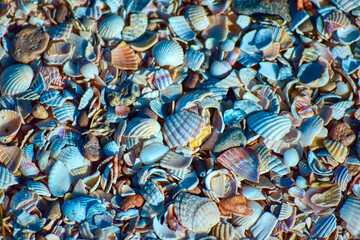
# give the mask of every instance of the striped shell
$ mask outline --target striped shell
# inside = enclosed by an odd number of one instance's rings
[[[251,232],[255,239],[260,240],[264,240],[268,239],[275,227],[278,221],[278,220],[274,215],[269,212],[264,212],[254,225],[250,228]]]
[[[178,112],[173,115],[169,116],[166,120],[164,124],[164,130],[163,132],[165,140],[170,148],[173,148],[179,146],[184,146],[190,141],[199,137],[201,133],[202,129],[205,125],[205,119],[201,116],[186,110],[181,110],[183,111]]]
[[[164,201],[164,193],[161,186],[157,184],[153,181],[149,181],[140,189],[140,193],[148,203],[154,206],[158,206],[160,203]]]
[[[347,198],[347,199],[340,209],[340,218],[344,220],[346,223],[346,228],[355,238],[359,238],[360,236],[360,223],[359,225],[360,219],[360,209],[359,207],[360,203],[360,199],[352,195]]]
[[[186,20],[184,16],[176,16],[168,19],[171,28],[175,33],[175,34],[186,41],[190,41],[193,40],[196,35],[196,33],[192,30],[190,26]]]
[[[69,120],[73,121],[77,113],[77,108],[75,104],[71,102],[66,102],[60,107],[56,107],[52,108],[52,111],[56,118],[60,123],[63,123]]]
[[[172,151],[168,151],[162,158],[160,161],[160,166],[167,169],[176,170],[180,170],[189,167],[192,162],[192,157],[189,157],[181,155]]]
[[[121,37],[121,33],[124,27],[124,21],[120,16],[116,15],[110,15],[110,16],[104,19],[100,24],[98,28],[99,34],[105,39],[119,38]]]
[[[232,148],[226,151],[217,158],[218,163],[219,162],[228,169],[243,178],[255,182],[259,182],[260,164],[260,157],[258,153],[254,150],[249,148],[243,147],[235,147],[237,148]]]
[[[331,35],[333,32],[340,28],[344,28],[350,25],[351,23],[349,19],[347,18],[345,14],[344,14],[340,11],[332,11],[324,17],[324,22],[326,25],[326,30],[327,34]]]
[[[311,233],[312,237],[314,237],[318,239],[322,238],[326,238],[328,237],[335,231],[337,223],[336,225],[336,223],[337,219],[334,214],[330,214],[330,215],[321,216],[312,227],[311,229]]]
[[[281,139],[290,131],[291,125],[291,121],[287,117],[279,116],[273,113],[263,111],[259,111],[252,114],[247,117],[247,122],[249,126],[254,132],[263,137],[272,140],[276,141]]]
[[[230,224],[228,223],[224,223],[220,222],[217,224],[211,229],[210,234],[216,237],[220,240],[230,240],[241,239],[246,236],[245,235],[244,232],[241,231],[241,228],[236,228]]]
[[[326,139],[324,142],[325,147],[333,158],[340,163],[343,163],[345,160],[349,152],[348,151],[347,147],[340,143],[329,139]]]
[[[43,183],[39,181],[28,180],[25,184],[27,188],[37,194],[37,195],[49,197],[51,196],[51,194],[47,186]]]
[[[232,224],[235,226],[241,226],[246,230],[250,229],[250,228],[258,219],[262,213],[263,212],[263,208],[260,204],[255,201],[248,201],[247,204],[252,208],[253,212],[254,213],[250,216],[246,216],[238,215],[234,216],[232,220]]]
[[[116,67],[120,69],[129,70],[138,68],[137,58],[135,53],[133,49],[131,48],[123,41],[115,48],[111,51],[111,63]]]
[[[84,157],[82,154],[81,150],[77,147],[72,146],[68,146],[68,147],[63,148],[57,156],[56,159],[59,161],[63,162],[66,167],[71,170],[77,168],[81,167],[85,164],[84,161]]]
[[[82,204],[81,203],[78,198],[76,198],[74,199],[68,200],[63,203],[61,207],[62,211],[66,217],[70,218],[69,219],[80,223],[81,222],[86,219],[86,205]]]
[[[164,69],[160,69],[156,71],[155,74],[154,84],[156,88],[160,90],[165,88],[170,85],[173,84],[173,81],[171,76],[168,70]]]
[[[0,110],[0,142],[5,144],[11,142],[15,136],[16,136],[21,126],[22,119],[19,113],[15,111],[6,109],[2,109],[4,110]]]
[[[156,135],[160,130],[160,125],[156,120],[149,118],[142,118],[139,117],[131,119],[128,123],[128,124],[124,133],[124,137],[133,138],[148,138],[151,136]]]
[[[233,174],[232,174],[226,169],[221,169],[213,171],[205,176],[205,183],[206,189],[210,191],[218,198],[222,198],[227,197],[236,193],[237,189],[237,184]]]
[[[23,156],[23,150],[15,146],[8,146],[0,145],[0,162],[4,164],[8,170],[12,173],[16,172],[18,170],[22,160]]]
[[[174,67],[183,64],[184,60],[184,53],[182,48],[179,43],[172,41],[168,40],[164,40],[160,42],[153,48],[152,53],[154,58],[158,65],[163,66],[172,66]]]
[[[350,12],[350,11],[359,7],[360,7],[360,3],[359,1],[347,0],[331,0],[331,2],[335,4],[339,9],[345,12]]]
[[[348,183],[351,181],[351,175],[349,171],[346,167],[347,166],[341,165],[335,172],[334,177],[334,181],[337,185],[338,184],[342,191],[345,191],[347,188]]]
[[[299,129],[301,132],[300,142],[302,143],[303,147],[306,147],[311,145],[315,137],[321,130],[324,124],[324,120],[321,117],[317,116],[313,116],[313,117],[306,119],[299,128]]]
[[[177,217],[182,226],[193,232],[206,232],[220,221],[220,213],[216,204],[207,198],[182,192],[176,197],[175,201],[174,210]]]
[[[53,195],[57,197],[63,197],[66,192],[70,189],[71,184],[73,181],[70,170],[66,167],[62,161],[57,161],[53,166],[50,171],[48,179],[48,185],[49,189],[52,194]]]
[[[205,60],[205,56],[203,52],[192,50],[188,50],[185,54],[185,65],[192,70],[195,71],[199,70],[199,69],[204,61]]]
[[[148,22],[147,15],[146,15],[143,13],[132,13],[130,17],[130,26],[125,27],[122,32],[122,38],[126,41],[132,41],[138,38],[143,34],[145,33],[147,26]]]
[[[229,21],[227,16],[221,15],[213,15],[208,18],[210,23],[207,28],[202,31],[201,35],[203,39],[213,38],[217,40],[219,42],[223,42],[227,37],[229,32],[228,23]]]
[[[65,63],[68,59],[72,57],[75,50],[75,49],[74,45],[68,42],[55,42],[53,43],[52,43],[49,49],[45,52],[44,57],[48,64],[53,65],[61,65]]]
[[[2,73],[0,77],[0,90],[2,94],[11,96],[25,92],[30,87],[32,80],[34,76],[34,73],[31,67],[27,65],[21,64],[17,64],[9,67],[5,69]]]
[[[2,166],[0,166],[0,189],[5,191],[8,187],[14,185],[18,183],[18,181],[16,177],[6,168]]]
[[[69,37],[73,27],[73,24],[70,22],[64,22],[54,27],[50,30],[50,38],[54,41],[62,40],[66,41]]]
[[[193,5],[187,9],[185,14],[186,16],[186,17],[195,29],[199,31],[203,30],[208,27],[210,23],[205,11],[204,7],[200,5]]]

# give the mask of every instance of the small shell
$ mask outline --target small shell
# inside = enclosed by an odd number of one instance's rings
[[[335,171],[334,178],[334,182],[339,185],[342,191],[345,191],[347,188],[348,183],[351,181],[351,175],[349,171],[346,167],[347,166],[342,165]]]
[[[144,198],[147,202],[154,206],[158,206],[160,203],[164,201],[164,193],[161,186],[157,184],[153,181],[149,181],[140,189],[140,193]]]
[[[325,207],[333,207],[338,205],[340,201],[342,196],[340,187],[337,185],[334,186],[332,185],[329,185],[334,187],[327,188],[324,192],[322,192],[313,194],[310,199],[311,203],[315,204],[316,206]],[[306,191],[310,191],[313,189],[310,189]]]
[[[254,182],[259,182],[260,162],[260,157],[258,153],[252,149],[243,147],[235,147],[237,148],[232,148],[226,151],[216,159],[224,166],[231,171],[235,173],[241,177]]]
[[[61,207],[61,209],[65,216],[69,218],[69,219],[80,223],[81,222],[86,219],[86,205],[81,204],[81,202],[76,198],[74,199],[73,199],[65,201]]]
[[[278,221],[278,219],[272,214],[268,212],[264,212],[254,225],[250,228],[251,232],[255,239],[259,240],[263,240],[268,239],[275,227]]]
[[[345,160],[348,154],[348,150],[347,147],[340,143],[329,139],[326,139],[324,142],[325,147],[333,158],[340,163],[343,163]]]
[[[302,83],[307,86],[312,87],[322,87],[326,85],[328,83],[329,79],[328,71],[326,66],[320,62],[309,62],[311,63],[307,63],[300,66],[297,76]]]
[[[222,60],[223,61],[214,61],[211,66],[210,69],[210,74],[215,78],[221,79],[226,77],[232,70],[232,68],[230,64],[226,61]]]
[[[193,232],[205,232],[209,230],[220,221],[220,213],[216,204],[207,198],[182,192],[176,197],[175,201],[174,210],[177,217],[182,226]]]
[[[236,228],[230,224],[228,223],[224,223],[220,222],[212,228],[210,232],[210,234],[216,237],[220,240],[240,239],[244,238],[245,236],[245,235],[244,231],[241,231],[241,228]]]
[[[344,28],[350,25],[351,24],[349,20],[346,16],[345,14],[344,14],[340,11],[332,11],[329,13],[323,18],[326,25],[326,31],[329,36],[335,31],[340,28]]]
[[[23,156],[23,150],[15,146],[8,146],[0,145],[0,162],[4,164],[8,170],[12,173],[16,172],[18,170],[22,160]]]
[[[134,118],[129,121],[125,131],[124,134],[125,137],[134,138],[148,138],[153,135],[154,135],[160,131],[160,125],[156,120],[149,118],[142,118],[136,117],[138,118]]]
[[[138,38],[143,34],[145,33],[148,23],[147,15],[146,15],[143,13],[132,13],[130,17],[130,26],[125,27],[122,32],[122,38],[126,41],[132,41]]]
[[[176,170],[184,169],[190,166],[190,165],[192,161],[192,157],[189,157],[178,154],[172,151],[168,151],[163,157],[160,162],[160,166],[167,169]]]
[[[43,183],[39,181],[34,181],[30,180],[25,183],[25,184],[28,189],[41,196],[51,197],[51,194],[47,186]]]
[[[63,148],[56,158],[57,160],[63,162],[65,166],[71,170],[77,168],[81,167],[85,164],[84,161],[84,157],[81,152],[81,151],[78,147],[72,146],[68,146],[64,148]]]
[[[196,35],[196,33],[192,30],[190,26],[187,22],[184,16],[176,16],[174,17],[170,17],[168,20],[171,28],[175,33],[178,36],[186,41],[190,41],[193,40]]]
[[[77,113],[77,108],[75,104],[71,102],[66,102],[60,107],[56,107],[52,108],[52,111],[56,118],[60,123],[63,123],[69,120],[73,121]]]
[[[236,193],[237,188],[237,184],[235,179],[233,175],[226,169],[221,169],[213,171],[205,176],[205,185],[207,189],[208,190],[212,192],[217,198],[222,198],[227,197]]]
[[[349,12],[354,9],[360,7],[360,2],[351,0],[331,0],[331,2],[335,4],[339,9],[345,12]]]
[[[116,142],[114,141],[112,141],[108,143],[103,147],[104,154],[105,152],[106,157],[110,157],[114,156],[118,154],[120,149]]]
[[[185,13],[186,17],[195,29],[199,31],[206,29],[209,25],[210,23],[205,11],[204,7],[200,5],[192,5],[187,9]]]
[[[119,38],[121,37],[121,33],[124,27],[124,21],[120,16],[116,15],[110,15],[101,22],[98,28],[99,30],[99,34],[106,40],[114,38]]]
[[[250,200],[266,200],[266,198],[262,192],[258,189],[254,187],[250,186],[245,186],[240,189],[242,189],[242,193],[244,196],[246,198]]]
[[[54,27],[50,30],[50,38],[54,41],[62,40],[66,41],[69,37],[73,27],[73,24],[70,22],[64,22]]]
[[[185,65],[190,69],[194,71],[200,70],[199,69],[204,61],[205,60],[205,56],[203,52],[192,50],[188,50],[185,54]]]
[[[161,143],[155,142],[156,143],[152,143],[144,147],[143,148],[140,154],[140,158],[143,164],[148,164],[153,163],[161,159],[169,150],[169,148]]]
[[[152,53],[155,60],[160,66],[171,66],[175,67],[184,63],[184,53],[182,48],[179,43],[172,41],[168,40],[164,40],[160,42],[153,48]]]
[[[228,17],[227,17],[223,15],[213,15],[209,17],[208,18],[210,23],[207,28],[203,30],[201,36],[205,39],[213,38],[217,40],[218,42],[222,42],[226,40],[229,32],[228,25]]]
[[[311,229],[311,233],[312,237],[319,238],[326,238],[328,237],[335,231],[336,227],[336,218],[333,214],[329,214],[331,215],[322,216],[318,219]]]
[[[360,33],[359,29],[355,26],[351,24],[345,28],[341,28],[336,31],[334,35],[334,38],[342,44],[345,45],[349,45],[359,40],[360,38]]]
[[[293,167],[297,166],[298,163],[300,159],[299,155],[296,149],[292,148],[290,149],[285,151],[284,156],[284,163],[286,166]]]
[[[66,192],[70,189],[71,184],[73,180],[69,169],[65,166],[63,162],[59,161],[57,161],[53,166],[50,171],[48,181],[48,186],[51,193],[55,196],[59,197],[63,197]]]
[[[6,168],[2,166],[0,166],[0,188],[1,190],[6,191],[6,190],[9,186],[16,185],[18,182],[17,178]]]
[[[273,42],[271,45],[263,50],[263,55],[266,60],[271,61],[275,60],[278,56],[280,51],[280,43],[278,42]]]
[[[270,62],[261,62],[259,63],[260,67],[258,73],[259,73],[265,77],[271,79],[275,80],[278,79],[279,71],[279,67],[276,63]]]
[[[232,220],[232,224],[235,226],[242,226],[246,230],[250,229],[250,227],[254,225],[254,224],[258,219],[259,218],[263,211],[263,209],[261,205],[255,201],[248,201],[247,204],[252,208],[253,212],[254,213],[250,216],[246,216],[236,215]]]
[[[2,109],[4,110],[0,110],[0,142],[5,144],[11,142],[13,139],[17,134],[21,126],[22,119],[19,113],[18,112],[6,109]]]
[[[68,42],[56,42],[52,43],[49,49],[45,52],[44,57],[48,64],[53,65],[61,65],[65,63],[68,59],[72,57],[75,49],[74,45]]]
[[[321,117],[317,116],[313,116],[313,117],[306,119],[302,124],[299,129],[301,131],[301,135],[300,142],[302,143],[303,147],[306,147],[311,145],[315,137],[321,130],[324,124],[324,120]]]
[[[9,67],[5,69],[2,73],[0,77],[0,90],[4,95],[8,95],[11,96],[25,92],[30,87],[32,80],[34,76],[34,73],[31,67],[27,65],[21,64],[17,64]]]
[[[80,73],[85,77],[89,79],[94,79],[99,73],[99,71],[95,63],[91,62],[90,62],[83,64],[80,68]]]
[[[256,33],[254,41],[255,45],[259,50],[263,50],[267,48],[272,44],[273,40],[273,31],[267,28],[263,28],[259,30]]]
[[[360,199],[352,195],[347,198],[347,199],[340,209],[340,218],[344,220],[346,223],[346,228],[354,237],[359,238],[360,236],[360,227],[359,223],[360,219],[360,211],[359,207],[360,203]]]
[[[116,67],[120,69],[129,70],[134,70],[138,68],[138,64],[136,55],[133,49],[131,48],[123,41],[115,48],[111,51],[111,63]]]
[[[160,90],[165,88],[170,85],[173,84],[173,81],[171,76],[168,70],[164,69],[160,69],[155,72],[155,76],[154,83],[155,87]]]

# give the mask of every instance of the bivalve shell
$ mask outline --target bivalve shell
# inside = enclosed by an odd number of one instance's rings
[[[199,31],[206,29],[209,25],[210,23],[205,11],[204,7],[200,5],[193,5],[187,9],[185,14],[186,16],[186,17],[195,29]]]
[[[59,197],[63,197],[66,192],[70,189],[71,184],[73,181],[70,170],[66,167],[62,161],[57,161],[53,166],[50,171],[48,179],[48,186],[50,191],[54,196]]]
[[[184,63],[184,53],[182,48],[179,43],[172,41],[168,40],[164,40],[160,42],[153,48],[152,53],[155,60],[160,66],[171,66],[175,67]]]
[[[128,46],[125,42],[121,42],[118,46],[111,51],[111,63],[116,67],[120,69],[129,70],[134,70],[138,68],[137,58],[135,53],[133,49]]]
[[[319,238],[326,238],[330,236],[336,228],[336,217],[332,214],[329,215],[321,216],[313,226],[311,229],[311,233],[312,237]]]
[[[10,186],[17,184],[18,182],[17,178],[6,168],[2,166],[0,166],[0,189],[6,191],[6,189]]]
[[[360,219],[360,209],[359,207],[360,203],[360,199],[354,196],[349,196],[343,205],[340,209],[340,218],[344,220],[346,223],[346,228],[355,238],[359,238],[360,236],[360,223],[359,225]]]
[[[114,38],[121,38],[121,33],[124,27],[124,21],[120,16],[116,15],[110,15],[110,16],[104,19],[100,24],[98,28],[99,32],[100,35],[106,40]]]
[[[192,30],[190,26],[187,22],[184,16],[176,16],[168,19],[170,26],[175,33],[177,35],[181,38],[185,40],[185,41],[189,41],[193,40],[196,35],[196,33]]]
[[[325,147],[333,158],[340,163],[343,163],[345,160],[348,154],[348,150],[347,147],[340,143],[329,139],[326,139],[324,142]]]
[[[18,170],[22,160],[23,156],[23,150],[15,146],[8,146],[0,145],[0,162],[4,164],[9,170],[9,171],[13,173],[17,171]]]
[[[5,144],[11,142],[15,136],[16,136],[21,126],[22,119],[19,113],[15,111],[6,109],[2,109],[4,110],[0,110],[0,142]]]
[[[278,219],[272,214],[268,212],[264,212],[254,225],[250,228],[251,232],[255,239],[260,240],[264,240],[268,239],[275,227],[278,221]]]
[[[302,124],[299,129],[301,132],[300,142],[302,143],[303,147],[306,147],[311,145],[315,137],[321,130],[324,124],[324,120],[321,117],[317,116],[313,116],[313,117],[306,119]]]
[[[26,90],[30,88],[31,83],[34,76],[34,73],[31,67],[27,65],[21,64],[17,64],[9,67],[5,69],[2,73],[0,77],[0,90],[4,95],[8,95],[11,96],[25,92]]]

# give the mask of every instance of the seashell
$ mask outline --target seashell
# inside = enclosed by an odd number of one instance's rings
[[[258,189],[251,186],[244,186],[241,188],[243,196],[246,198],[250,200],[266,200],[266,198],[262,192]]]
[[[101,37],[107,40],[115,38],[121,38],[121,33],[123,29],[125,24],[123,19],[120,16],[116,15],[110,15],[104,19],[99,25],[98,30]]]
[[[110,157],[114,156],[118,154],[120,149],[116,142],[114,141],[112,141],[108,143],[104,146],[103,150],[106,156],[106,157]]]
[[[77,108],[74,103],[70,102],[66,102],[60,107],[56,107],[52,108],[52,111],[56,118],[60,123],[63,123],[69,120],[73,121],[77,113]]]
[[[16,211],[21,209],[21,210],[30,212],[35,209],[38,202],[38,197],[32,192],[28,190],[24,189],[24,190],[19,191],[14,194],[10,202],[10,207],[12,211]]]
[[[90,62],[83,64],[80,68],[80,72],[85,78],[94,79],[99,73],[99,71],[95,63],[91,62]]]
[[[263,209],[261,205],[255,201],[247,201],[247,204],[252,208],[253,212],[253,214],[249,216],[235,215],[234,216],[232,220],[232,224],[235,226],[241,226],[246,230],[250,229],[250,228],[258,219],[262,213],[263,211]]]
[[[330,1],[336,5],[336,7],[345,12],[349,12],[354,9],[360,7],[360,2],[356,1],[348,0],[332,0]]]
[[[236,174],[241,177],[254,182],[259,182],[260,162],[260,157],[258,153],[252,149],[243,147],[238,147],[234,148],[231,148],[219,156],[216,160],[228,169]]]
[[[275,63],[265,62],[261,62],[259,63],[260,67],[258,73],[259,73],[265,77],[267,78],[276,80],[278,77],[279,72],[279,68],[277,64]]]
[[[66,143],[67,142],[63,139],[56,139],[50,146],[50,152],[53,158],[56,158],[60,152],[63,147],[65,147]]]
[[[69,219],[80,223],[81,222],[86,219],[86,205],[83,205],[79,200],[79,198],[74,198],[76,199],[65,200],[61,207],[61,209],[64,215],[69,218]]]
[[[220,79],[224,78],[232,71],[232,67],[231,66],[228,62],[223,60],[224,61],[214,61],[211,66],[210,69],[210,74],[214,77]]]
[[[258,111],[251,114],[247,117],[247,121],[248,125],[254,132],[263,137],[275,141],[279,140],[285,136],[290,130],[291,126],[291,122],[288,118],[281,116],[275,115],[277,114],[262,111]]]
[[[38,195],[42,196],[51,197],[51,194],[49,190],[46,185],[41,182],[37,181],[28,180],[25,184],[27,188]]]
[[[224,198],[235,194],[237,189],[237,184],[233,175],[226,169],[221,169],[213,171],[205,176],[205,183],[206,189],[211,191],[217,198]]]
[[[160,166],[164,168],[174,170],[178,170],[183,169],[189,167],[192,161],[192,157],[189,157],[178,154],[172,151],[168,151],[162,158],[160,161]]]
[[[329,107],[333,110],[332,118],[334,118],[336,120],[340,120],[344,115],[346,110],[352,106],[353,106],[354,102],[350,100],[346,100],[348,101],[342,101],[335,103]]]
[[[289,218],[293,214],[294,210],[293,206],[289,205],[291,204],[282,203],[280,208],[279,213],[278,220],[285,220]]]
[[[224,121],[227,126],[237,125],[239,126],[242,120],[243,121],[245,117],[245,115],[246,115],[244,111],[240,109],[235,110],[233,109],[229,109],[224,112]]]
[[[65,41],[69,38],[71,31],[72,33],[73,24],[70,22],[62,22],[62,23],[52,28],[49,33],[50,34],[50,38],[54,41],[62,40]]]
[[[251,53],[255,53],[259,51],[255,45],[255,38],[257,31],[255,30],[253,30],[245,34],[241,41],[240,45],[240,49],[246,53],[251,54]]]
[[[351,180],[351,175],[348,169],[343,165],[342,165],[335,171],[334,178],[334,182],[339,185],[342,191],[344,191],[347,189],[347,185]]]
[[[216,204],[207,198],[182,192],[175,199],[174,210],[177,217],[181,225],[193,232],[206,232],[220,221],[220,213]]]
[[[4,191],[6,191],[7,188],[13,185],[19,184],[18,183],[18,181],[16,177],[6,168],[2,166],[0,166],[0,189]]]
[[[323,192],[321,193],[316,193],[311,196],[310,201],[314,204],[321,207],[328,207],[337,206],[339,203],[341,199],[341,189],[339,188],[340,187],[336,185],[334,186],[329,188]]]
[[[74,45],[68,42],[53,42],[50,47],[44,54],[44,58],[50,66],[51,65],[60,65],[64,64],[67,60],[73,56],[75,49]]]
[[[170,66],[175,67],[184,63],[184,53],[182,48],[179,43],[173,41],[167,40],[163,40],[156,44],[152,51],[153,56],[155,60],[159,66]]]
[[[186,10],[185,15],[188,20],[191,24],[196,30],[201,31],[205,29],[209,26],[210,23],[205,11],[204,7],[200,5],[192,5]]]
[[[266,49],[267,48],[272,44],[273,40],[273,31],[267,28],[263,28],[257,31],[254,39],[254,43],[257,49],[262,50]]]
[[[234,103],[234,109],[240,109],[242,110],[248,115],[254,112],[261,111],[262,109],[262,107],[253,101],[249,100],[239,100]]]
[[[281,159],[273,155],[272,155],[269,161],[268,166],[268,170],[274,171],[275,172],[281,176],[283,176],[289,173],[290,172],[289,168],[285,166],[281,160]]]
[[[0,145],[0,162],[4,164],[8,170],[12,173],[16,172],[18,170],[22,160],[23,156],[23,150],[15,146],[8,146]]]
[[[360,219],[360,212],[358,207],[360,203],[360,199],[352,195],[347,198],[345,202],[340,209],[340,218],[346,222],[346,229],[356,238],[360,237],[360,225],[358,224]]]
[[[155,72],[155,77],[154,84],[157,89],[162,90],[160,89],[164,89],[168,86],[173,84],[173,81],[171,76],[168,70],[164,69],[160,69]]]
[[[326,139],[324,142],[325,147],[333,158],[340,163],[343,163],[345,160],[348,154],[348,150],[347,147],[340,143],[329,139]]]
[[[340,28],[344,28],[350,25],[351,24],[349,20],[346,16],[345,14],[344,14],[340,11],[332,11],[326,15],[323,19],[326,26],[326,31],[329,36],[335,31]]]
[[[0,90],[4,95],[8,95],[11,96],[25,92],[26,90],[30,88],[31,83],[34,76],[34,73],[31,67],[27,65],[21,64],[17,64],[8,67],[3,71],[0,77]]]
[[[332,214],[329,215],[321,216],[312,227],[311,229],[311,233],[312,237],[319,238],[326,238],[328,237],[335,231],[336,227],[336,217]]]
[[[264,212],[261,216],[251,228],[250,227],[251,232],[255,239],[259,240],[263,240],[268,239],[275,227],[278,221],[278,219],[272,214],[268,212]]]
[[[263,50],[263,55],[266,60],[271,61],[275,60],[278,56],[280,51],[280,43],[278,42],[273,42],[272,44]]]
[[[209,21],[209,24],[207,28],[203,30],[201,35],[203,39],[207,39],[212,38],[216,39],[218,42],[222,42],[226,40],[229,32],[228,25],[228,17],[227,17],[223,15],[213,15],[208,17]]]
[[[315,137],[321,130],[324,124],[324,120],[321,117],[317,116],[313,116],[313,117],[306,119],[299,128],[299,129],[301,132],[300,142],[302,143],[303,147],[306,147],[311,145]]]
[[[57,161],[53,166],[50,171],[49,175],[48,184],[49,189],[52,194],[53,195],[57,197],[63,197],[66,192],[70,189],[71,184],[73,180],[69,169],[65,166],[63,162],[59,161]]]
[[[326,165],[321,162],[318,158],[313,151],[309,151],[307,156],[308,164],[309,168],[316,174],[322,176],[329,176],[333,174],[331,169],[327,169]]]
[[[85,92],[80,99],[80,102],[78,106],[78,110],[82,110],[86,108],[87,108],[90,103],[90,100],[93,98],[94,94],[93,88],[88,88]]]
[[[161,143],[159,143],[155,142],[148,145],[143,148],[140,154],[140,158],[143,164],[148,164],[156,162],[162,158],[169,150],[169,148]]]
[[[124,137],[133,138],[148,138],[154,135],[158,132],[160,131],[160,125],[156,120],[149,118],[141,118],[137,117],[132,119],[128,122],[128,124],[124,133]]]
[[[210,234],[216,237],[221,240],[237,239],[241,239],[245,237],[245,235],[244,230],[240,230],[243,228],[236,228],[230,224],[228,223],[224,223],[220,222],[217,224],[211,229]]]
[[[0,142],[5,144],[11,142],[13,139],[17,134],[21,126],[22,119],[19,113],[18,112],[6,109],[2,109],[4,110],[0,110]]]
[[[296,149],[292,148],[290,149],[285,151],[284,154],[284,164],[289,167],[293,167],[297,166],[298,163],[300,159],[299,155]]]
[[[187,22],[184,16],[176,16],[174,17],[170,17],[168,20],[171,28],[175,33],[178,36],[186,41],[190,41],[193,40],[196,35],[196,33],[192,30],[190,26]]]
[[[345,28],[340,28],[335,32],[334,37],[340,43],[344,45],[349,45],[359,40],[360,38],[360,33],[359,29],[355,26],[351,24]]]
[[[164,201],[164,193],[161,187],[153,181],[149,181],[140,189],[140,193],[148,203],[154,206],[158,206],[160,203]]]
[[[164,130],[163,132],[165,140],[170,148],[170,149],[179,146],[184,146],[190,141],[199,137],[201,133],[202,129],[205,125],[205,119],[202,117],[196,114],[186,110],[182,110],[173,115],[169,116],[166,120],[164,124]]]
[[[186,109],[196,106],[194,105],[200,102],[205,98],[212,95],[212,94],[213,93],[202,90],[196,90],[198,91],[194,91],[184,94],[177,102],[176,110],[177,112],[185,108]]]
[[[199,70],[205,59],[205,55],[202,52],[189,49],[185,54],[185,65],[190,69],[193,71],[195,71]]]
[[[122,38],[126,41],[132,41],[140,37],[145,33],[148,24],[148,20],[147,15],[146,15],[143,13],[132,13],[130,16],[130,26],[125,27],[122,32]]]
[[[244,134],[240,128],[234,127],[229,129],[222,134],[221,138],[215,145],[213,149],[214,153],[221,153],[221,152],[233,147],[245,147],[247,142],[246,138]]]
[[[84,161],[84,157],[81,152],[81,151],[78,147],[72,146],[68,146],[64,148],[63,148],[57,156],[56,159],[59,161],[63,162],[66,167],[70,170],[81,167],[85,164]]]
[[[123,41],[115,48],[111,51],[111,63],[116,67],[120,69],[129,70],[134,70],[138,68],[138,64],[136,55],[132,49]]]
[[[297,76],[302,83],[310,87],[322,87],[326,85],[328,83],[329,79],[328,71],[326,66],[320,62],[309,62],[311,63],[307,63],[300,66]]]

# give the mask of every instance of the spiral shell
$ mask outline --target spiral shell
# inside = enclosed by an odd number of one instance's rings
[[[184,53],[182,48],[179,43],[172,41],[168,40],[164,40],[160,42],[153,48],[152,53],[155,60],[160,66],[177,66],[183,64],[184,60]]]
[[[0,77],[0,90],[4,95],[8,95],[11,96],[25,92],[30,87],[32,80],[34,76],[34,73],[31,67],[27,65],[21,64],[17,64],[9,67],[5,69],[2,73]]]

